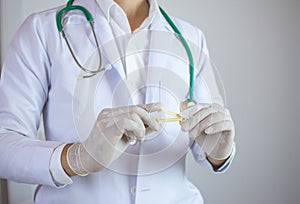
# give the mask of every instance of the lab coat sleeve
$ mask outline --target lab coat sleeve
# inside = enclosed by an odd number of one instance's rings
[[[58,187],[63,187],[67,185],[68,184],[72,184],[73,182],[71,178],[67,174],[64,170],[61,164],[60,160],[62,152],[66,144],[62,144],[55,149],[52,155],[50,162],[50,171],[53,178],[55,182]]]
[[[215,103],[224,106],[226,101],[223,100],[224,96],[217,84],[216,73],[215,75],[216,68],[214,64],[210,58],[204,34],[199,30],[198,31],[197,37],[199,52],[196,51],[195,72],[194,100],[198,103],[207,103],[211,104]],[[229,167],[235,155],[236,150],[235,143],[233,146],[233,151],[231,155],[222,166],[218,169],[214,170],[211,164],[207,159],[205,154],[202,150],[200,146],[194,141],[192,142],[191,148],[195,161],[200,164],[215,172],[219,172],[220,173],[226,171]]]
[[[42,23],[36,14],[29,17],[23,24],[18,31],[9,48],[3,66],[0,84],[0,177],[19,182],[56,186],[52,178],[49,168],[51,157],[54,149],[62,143],[59,142],[45,141],[37,140],[37,130],[39,126],[43,108],[47,100],[51,70],[50,71],[51,63],[47,54],[47,48],[45,36],[41,27]]]
[[[217,169],[214,169],[210,162],[208,161],[205,153],[201,148],[196,142],[193,142],[193,143],[190,148],[191,148],[193,155],[194,159],[197,163],[213,172],[218,173],[222,173],[229,169],[231,163],[235,156],[236,152],[235,142],[233,145],[233,149],[232,152],[230,156],[224,163],[224,164]]]

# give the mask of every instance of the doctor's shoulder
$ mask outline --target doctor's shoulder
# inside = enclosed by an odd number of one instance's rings
[[[58,6],[60,7],[56,7],[45,10],[34,12],[27,16],[23,23],[24,24],[26,25],[26,23],[36,23],[39,21],[40,24],[46,27],[51,23],[51,24],[56,26],[56,16],[59,10],[60,10],[64,7],[62,6]]]
[[[38,36],[39,36],[41,41],[51,38],[51,35],[53,38],[53,34],[59,34],[56,24],[56,18],[57,12],[63,7],[61,6],[59,7],[51,8],[46,10],[35,12],[27,16],[18,29],[13,39],[17,39],[22,38],[23,35],[27,35],[34,34]]]
[[[171,18],[180,31],[182,35],[189,43],[193,50],[194,45],[195,46],[196,46],[202,50],[203,47],[204,49],[205,53],[207,48],[206,41],[206,40],[204,32],[198,27],[187,21],[182,19],[175,16],[172,16],[170,15]]]

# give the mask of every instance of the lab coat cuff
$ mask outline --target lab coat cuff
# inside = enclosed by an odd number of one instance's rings
[[[236,150],[235,143],[233,143],[232,151],[231,155],[227,159],[222,166],[217,169],[214,170],[214,172],[218,173],[222,173],[226,171],[229,167],[232,161],[235,156]]]
[[[194,159],[197,163],[213,172],[218,173],[222,173],[226,171],[229,167],[235,155],[236,150],[235,143],[233,144],[233,148],[232,153],[230,156],[222,166],[217,169],[214,169],[212,165],[208,160],[205,153],[199,145],[194,141],[192,145],[191,144],[191,148],[194,158]]]
[[[55,148],[52,154],[50,162],[50,172],[52,176],[53,180],[57,187],[57,188],[61,188],[67,186],[65,185],[71,184],[73,183],[72,179],[67,175],[63,168],[61,164],[61,155],[64,148],[66,144],[62,144]]]

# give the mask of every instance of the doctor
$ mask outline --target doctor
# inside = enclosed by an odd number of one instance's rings
[[[78,0],[73,3],[85,7],[94,16],[96,36],[101,45],[103,64],[112,68],[89,78],[82,78],[82,72],[78,67],[56,26],[56,15],[61,8],[57,8],[31,15],[22,25],[11,44],[4,62],[0,84],[0,177],[19,182],[38,184],[34,199],[37,204],[106,203],[123,204],[127,203],[198,204],[204,203],[198,189],[185,177],[185,159],[188,149],[192,151],[196,162],[215,172],[223,172],[228,168],[235,154],[234,135],[234,126],[228,109],[224,108],[216,90],[215,80],[210,66],[205,66],[205,57],[208,53],[204,37],[200,30],[185,22],[173,17],[174,22],[192,45],[195,62],[195,102],[189,105],[181,104],[188,92],[188,66],[180,59],[171,54],[160,52],[134,52],[134,49],[143,50],[151,50],[151,46],[181,44],[174,35],[172,29],[160,12],[156,0],[114,0]],[[92,43],[93,37],[83,22],[82,13],[73,11],[65,15],[63,21],[71,32],[69,36],[78,59],[86,65],[94,65],[95,44]],[[180,123],[159,123],[158,119],[163,108],[181,112],[183,119]],[[44,123],[46,141],[37,139],[37,130],[42,119]],[[183,85],[179,92],[176,84]],[[209,97],[212,92],[215,97]],[[168,81],[171,77],[172,85]]]

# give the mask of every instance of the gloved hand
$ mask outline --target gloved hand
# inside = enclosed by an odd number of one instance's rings
[[[89,173],[96,172],[106,168],[123,153],[128,146],[131,139],[143,140],[146,134],[151,133],[149,132],[159,130],[160,126],[156,121],[154,117],[152,117],[150,113],[159,111],[161,107],[161,103],[153,103],[155,104],[150,104],[134,106],[104,109],[99,114],[92,130],[88,138],[83,143],[75,143],[70,146],[67,152],[67,161],[70,168],[75,174],[83,176]]]
[[[219,105],[201,104],[197,104],[182,110],[182,117],[186,119],[181,123],[181,129],[186,132],[189,132],[190,137],[192,137],[202,148],[205,153],[212,158],[216,160],[222,160],[228,158],[232,152],[232,148],[235,134],[234,124],[231,117],[229,110]]]

